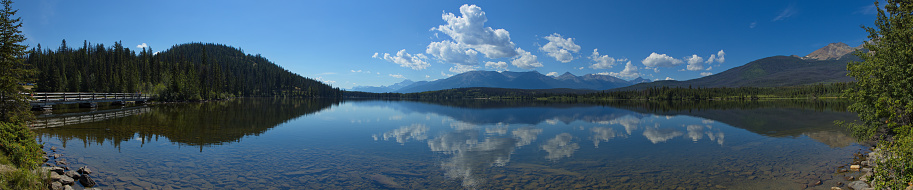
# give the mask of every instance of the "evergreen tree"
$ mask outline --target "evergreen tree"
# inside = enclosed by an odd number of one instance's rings
[[[27,46],[21,44],[26,39],[19,29],[22,25],[20,18],[14,18],[17,11],[11,8],[12,0],[2,0],[3,8],[0,12],[0,146],[0,151],[16,165],[21,168],[32,169],[39,165],[42,152],[35,140],[35,135],[24,123],[32,118],[28,101],[30,96],[19,94],[29,90],[24,89],[23,84],[33,82],[30,77],[36,72],[23,62],[23,58],[26,54]],[[27,188],[40,188],[32,186]]]
[[[913,86],[913,2],[906,0],[888,0],[882,10],[879,6],[879,2],[875,2],[878,12],[874,27],[863,27],[869,34],[870,41],[866,42],[863,46],[866,51],[858,51],[854,53],[865,61],[848,63],[848,75],[853,77],[858,81],[850,89],[845,91],[846,96],[854,102],[848,109],[858,114],[860,122],[849,124],[858,138],[882,140],[879,147],[893,155],[885,158],[884,162],[876,165],[872,184],[879,189],[902,189],[907,188],[907,183],[913,180],[913,94],[911,90]]]

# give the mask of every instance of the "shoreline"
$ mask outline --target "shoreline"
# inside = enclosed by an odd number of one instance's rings
[[[64,155],[57,153],[57,147],[53,146],[48,149],[52,152],[49,153],[48,150],[44,150],[45,154],[45,162],[36,170],[47,175],[49,183],[47,184],[49,189],[54,190],[66,190],[73,189],[73,187],[78,185],[86,190],[101,190],[101,188],[95,187],[99,185],[90,175],[94,172],[86,165],[82,166],[77,169],[69,168],[70,164],[67,160]]]

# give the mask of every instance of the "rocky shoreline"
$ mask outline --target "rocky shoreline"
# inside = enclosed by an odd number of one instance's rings
[[[855,190],[875,190],[870,184],[874,175],[874,171],[873,167],[877,165],[878,161],[883,157],[883,151],[873,146],[868,153],[855,153],[853,162],[848,167],[842,166],[843,168],[838,171],[842,173],[853,172],[857,172],[861,175],[855,176],[846,176],[845,178],[848,182],[845,186],[841,185],[837,187],[831,187],[831,190],[843,190],[847,188]]]
[[[89,175],[94,172],[87,166],[82,166],[75,170],[71,170],[67,161],[61,154],[57,153],[57,147],[52,146],[50,149],[52,153],[45,156],[46,163],[38,171],[46,173],[50,180],[49,189],[54,190],[72,190],[74,186],[78,183],[85,189],[90,190],[100,190],[100,188],[92,188],[97,185],[98,185],[94,179]]]

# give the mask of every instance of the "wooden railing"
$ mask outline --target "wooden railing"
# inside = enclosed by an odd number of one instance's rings
[[[150,111],[151,107],[135,107],[137,108],[132,108],[100,111],[70,114],[63,114],[52,117],[46,117],[40,116],[34,121],[29,123],[29,126],[33,129],[55,127],[84,123],[100,121],[145,113]]]
[[[106,93],[84,92],[35,92],[31,93],[22,93],[28,95],[29,95],[35,99],[29,102],[33,105],[46,105],[63,104],[80,103],[103,102],[126,101],[146,101],[150,99],[152,95],[140,93]]]

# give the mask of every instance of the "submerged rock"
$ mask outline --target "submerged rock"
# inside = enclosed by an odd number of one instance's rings
[[[79,180],[81,184],[85,187],[92,187],[97,185],[97,183],[88,175],[82,175],[82,176]]]
[[[400,184],[394,181],[394,179],[384,175],[379,174],[376,174],[369,176],[370,179],[377,183],[389,188],[395,188],[399,189],[404,187],[400,185]]]

